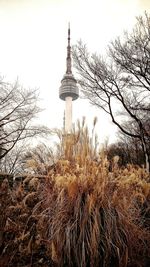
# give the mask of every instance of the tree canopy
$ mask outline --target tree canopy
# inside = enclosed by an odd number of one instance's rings
[[[125,32],[122,38],[118,38],[113,42],[110,43],[106,57],[95,54],[90,54],[87,49],[86,45],[80,42],[74,47],[73,54],[76,69],[79,75],[78,81],[81,87],[81,90],[86,98],[88,98],[92,104],[105,111],[111,118],[113,123],[125,134],[133,138],[138,138],[142,144],[143,152],[145,156],[146,165],[147,171],[149,168],[149,164],[150,160],[148,140],[150,139],[150,134],[149,127],[147,127],[147,120],[150,113],[150,53],[150,17],[147,13],[142,17],[138,17],[135,27],[131,33]],[[128,123],[128,127],[126,127],[126,123]]]
[[[23,140],[40,135],[47,132],[48,130],[46,127],[35,125],[33,121],[39,113],[41,111],[37,104],[38,102],[38,91],[35,89],[29,89],[27,90],[21,86],[16,82],[12,84],[5,82],[1,78],[0,83],[0,92],[1,90],[0,99],[0,159],[4,158],[14,147],[19,141]]]

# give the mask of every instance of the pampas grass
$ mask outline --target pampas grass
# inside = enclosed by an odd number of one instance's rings
[[[55,171],[50,173],[44,186],[41,196],[46,204],[45,211],[43,210],[44,221],[46,230],[43,234],[43,239],[49,240],[49,254],[53,261],[59,266],[74,266],[81,267],[90,266],[101,266],[105,267],[112,266],[118,267],[127,266],[144,266],[143,259],[149,248],[148,238],[149,236],[148,229],[144,228],[144,219],[141,215],[141,208],[144,202],[149,199],[150,189],[149,185],[146,180],[148,175],[142,170],[137,170],[131,167],[127,170],[119,170],[117,164],[118,158],[114,159],[114,173],[109,173],[109,164],[105,153],[99,154],[97,148],[97,144],[93,144],[94,137],[90,138],[88,130],[83,120],[82,125],[78,124],[78,131],[74,131],[70,136],[64,136],[64,151],[63,158],[56,163]],[[54,183],[50,190],[50,194],[48,194],[50,183]],[[141,179],[141,171],[144,175],[144,180]]]
[[[14,251],[13,258],[6,259],[10,266],[23,266],[88,267],[144,267],[149,266],[150,239],[149,224],[150,185],[148,182],[148,175],[144,169],[135,168],[129,164],[126,169],[119,169],[117,162],[118,158],[114,158],[114,165],[112,173],[109,170],[109,163],[105,151],[99,151],[97,138],[95,138],[94,129],[96,123],[96,119],[94,120],[92,133],[91,137],[85,123],[85,118],[83,121],[78,123],[77,129],[74,128],[72,134],[68,135],[59,132],[61,142],[60,142],[58,154],[59,158],[49,170],[45,179],[33,180],[27,179],[26,182],[31,191],[25,191],[23,186],[20,187],[12,200],[10,210],[8,203],[5,207],[7,211],[13,210],[15,217],[11,216],[11,222],[9,219],[9,213],[4,215],[3,224],[3,230],[4,232],[2,258],[4,259],[9,251],[8,247],[11,249],[14,243]],[[10,239],[6,239],[5,235],[8,231],[8,227],[14,227],[14,236]],[[3,191],[7,191],[7,196],[9,191],[5,183],[2,187]],[[12,205],[18,207],[18,213]],[[22,208],[20,212],[20,205]]]

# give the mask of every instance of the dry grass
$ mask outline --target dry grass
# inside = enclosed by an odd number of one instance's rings
[[[15,243],[15,247],[13,259],[9,259],[9,265],[4,266],[33,266],[88,267],[144,267],[149,266],[150,238],[149,212],[150,194],[150,185],[148,182],[148,175],[143,169],[139,169],[129,166],[125,170],[119,169],[116,161],[112,172],[109,171],[109,163],[104,152],[98,153],[97,139],[94,135],[94,127],[91,138],[83,120],[82,124],[78,123],[78,127],[72,135],[61,138],[62,142],[59,148],[61,152],[61,157],[50,170],[45,180],[38,183],[36,180],[36,187],[33,186],[33,181],[28,181],[29,185],[31,189],[29,193],[25,192],[23,186],[19,188],[14,197],[13,207],[6,207],[7,213],[3,222],[5,235],[11,226],[14,230],[14,237],[7,243],[11,245]],[[23,254],[27,261],[25,265],[22,261]],[[3,260],[6,253],[3,248],[2,255]],[[37,255],[39,251],[45,251],[39,257]],[[9,219],[11,210],[15,215]],[[6,245],[6,241],[4,240],[4,247],[7,252]]]
[[[138,169],[128,166],[128,169],[120,170],[115,166],[113,174],[109,172],[109,163],[104,152],[98,155],[97,150],[97,139],[94,143],[94,136],[89,137],[88,129],[85,126],[83,120],[82,126],[78,124],[78,131],[75,131],[72,135],[64,137],[64,153],[63,158],[56,163],[55,169],[50,172],[43,189],[42,196],[46,206],[43,212],[45,228],[43,239],[49,240],[49,250],[50,256],[58,266],[101,266],[105,267],[112,266],[125,266],[144,266],[143,260],[148,250],[148,230],[145,226],[145,219],[141,214],[141,210],[144,204],[149,200],[150,194],[150,186],[147,182],[148,177],[144,170]],[[43,217],[42,220],[41,225],[43,224]]]

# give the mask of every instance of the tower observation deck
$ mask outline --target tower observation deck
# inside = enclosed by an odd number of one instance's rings
[[[71,55],[70,36],[70,27],[69,25],[68,32],[68,41],[67,52],[66,67],[66,72],[61,81],[61,85],[59,89],[59,95],[60,99],[64,100],[66,104],[65,113],[65,130],[67,133],[71,132],[72,124],[72,101],[76,100],[79,96],[79,90],[77,86],[77,82],[72,73],[71,59]]]

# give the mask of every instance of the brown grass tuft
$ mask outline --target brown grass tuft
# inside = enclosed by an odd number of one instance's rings
[[[148,174],[142,169],[130,165],[125,169],[119,169],[116,158],[114,161],[113,171],[109,172],[109,164],[105,151],[98,151],[97,140],[94,136],[94,130],[91,138],[84,119],[81,125],[78,121],[78,128],[70,135],[61,137],[62,142],[58,153],[61,157],[50,170],[45,180],[25,180],[29,184],[30,192],[25,190],[25,182],[16,189],[11,192],[6,181],[2,184],[0,194],[3,212],[1,222],[2,236],[0,236],[1,246],[1,254],[0,263],[4,266],[17,267],[31,266],[80,267],[145,267],[149,266],[150,248],[150,211],[149,207],[150,201],[150,185],[148,181]]]

